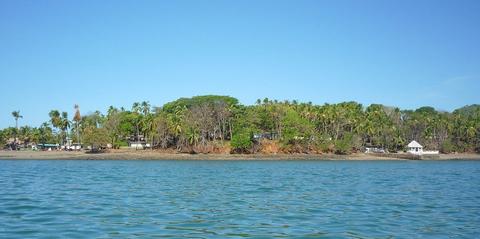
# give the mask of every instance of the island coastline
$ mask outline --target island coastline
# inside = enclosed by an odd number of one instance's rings
[[[346,155],[330,154],[227,154],[223,153],[211,154],[197,154],[177,153],[146,150],[111,150],[101,153],[87,153],[83,151],[0,151],[0,159],[68,159],[91,160],[349,160],[353,161],[368,160],[410,160],[404,157],[409,154],[384,154],[386,155],[377,154],[355,153]],[[441,154],[436,158],[427,160],[480,160],[480,154]]]

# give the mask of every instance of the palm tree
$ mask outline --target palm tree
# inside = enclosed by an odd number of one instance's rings
[[[60,122],[60,112],[57,110],[52,110],[49,112],[50,122],[54,128],[60,128],[61,123]]]
[[[118,112],[118,109],[112,106],[109,106],[107,113],[107,116],[109,116],[113,114]]]
[[[32,142],[32,141],[34,137],[34,133],[33,131],[34,129],[28,126],[24,126],[19,128],[19,137],[24,143],[24,147],[26,148],[28,144],[28,143]]]
[[[42,144],[45,144],[47,140],[47,134],[49,131],[49,126],[47,122],[43,122],[39,128],[40,140]],[[50,130],[51,132],[51,129]]]
[[[196,147],[199,140],[200,135],[199,134],[198,130],[192,127],[190,127],[187,132],[187,138],[190,145],[194,145]]]
[[[267,97],[263,99],[263,104],[268,104],[270,101]]]
[[[50,122],[51,122],[53,127],[60,129],[62,132],[62,140],[64,144],[66,140],[66,132],[70,126],[70,122],[68,119],[68,114],[67,112],[63,112],[60,114],[61,113],[57,110],[53,110],[49,112],[50,119],[51,117]]]
[[[150,113],[151,106],[148,101],[143,101],[139,106],[139,108],[143,116],[140,116],[140,123],[142,127],[142,132],[144,136],[144,137],[146,141],[149,135],[150,137],[150,133],[153,129],[152,130],[153,126],[152,124],[153,122],[153,118],[151,114]]]
[[[13,116],[15,120],[16,126],[15,128],[18,130],[18,119],[20,118],[24,118],[22,117],[24,116],[20,115],[20,111],[14,111],[12,112],[12,116]]]
[[[138,113],[142,110],[141,109],[140,103],[136,102],[134,102],[132,106],[132,111]]]
[[[63,138],[64,144],[66,143],[67,133],[67,131],[70,126],[70,121],[68,119],[68,113],[66,112],[62,112],[61,124],[61,128],[63,132]]]
[[[150,139],[152,150],[153,148],[153,138],[155,127],[155,123],[154,118],[152,114],[150,114],[148,115],[143,117],[141,122],[144,133],[145,140]]]
[[[16,149],[16,143],[18,127],[18,120],[19,118],[23,118],[24,117],[20,115],[20,111],[17,110],[12,112],[12,116],[14,117],[16,126],[15,126],[14,143],[15,146],[14,146]]]
[[[150,112],[151,105],[150,105],[148,101],[143,101],[140,106],[141,110],[144,115],[145,116],[149,114]]]
[[[75,123],[75,127],[77,138],[77,143],[80,143],[80,138],[79,125],[81,120],[81,116],[79,108],[79,105],[76,104],[74,105],[75,113],[73,120]]]

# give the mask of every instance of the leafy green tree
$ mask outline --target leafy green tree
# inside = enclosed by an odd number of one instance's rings
[[[251,131],[248,130],[248,129],[244,129],[234,134],[230,143],[232,148],[232,152],[235,153],[251,153],[251,150],[253,146],[252,135]]]
[[[88,126],[88,127],[84,129],[83,135],[83,139],[85,144],[90,146],[91,147],[91,151],[98,151],[99,149],[106,148],[107,145],[110,141],[107,130],[104,128],[97,128],[93,126]]]
[[[55,139],[52,128],[51,128],[47,122],[44,122],[38,129],[38,136],[39,142],[43,144],[48,143],[52,143],[56,140]]]
[[[112,106],[109,107],[106,118],[104,122],[104,126],[107,131],[113,148],[119,148],[120,144],[119,140],[122,136],[121,127],[120,129],[121,119],[122,113],[116,108]]]
[[[0,149],[4,147],[6,143],[6,139],[5,135],[4,130],[0,130],[0,147],[1,147]]]
[[[292,109],[288,109],[286,113],[284,118],[282,120],[283,129],[281,141],[286,144],[299,145],[304,147],[308,147],[310,143],[314,143],[312,138],[314,134],[314,125],[306,119],[301,117],[297,112]]]
[[[353,146],[354,148],[354,139],[353,134],[350,133],[345,135],[340,139],[337,139],[335,142],[335,153],[344,155],[345,154],[350,154],[352,151]]]
[[[109,142],[113,145],[124,145],[129,137],[143,134],[153,147],[165,149],[170,148],[183,152],[211,152],[212,147],[222,147],[229,143],[234,153],[243,153],[255,152],[261,148],[280,145],[283,152],[333,152],[344,154],[359,151],[361,147],[378,146],[393,152],[401,151],[410,140],[416,140],[429,149],[437,149],[443,152],[480,152],[480,105],[465,106],[452,112],[438,111],[431,107],[424,107],[414,110],[404,110],[377,104],[373,104],[365,108],[357,102],[345,102],[334,104],[315,105],[310,102],[304,103],[296,101],[279,101],[266,98],[257,100],[254,105],[240,105],[237,99],[228,96],[207,95],[179,99],[168,103],[160,107],[152,107],[148,101],[135,102],[130,109],[109,107],[106,117],[99,111],[82,117],[77,104],[72,122],[68,121],[68,113],[55,110],[49,112],[51,126],[57,129],[56,134],[46,123],[37,128],[28,126],[18,128],[18,119],[22,117],[18,111],[12,113],[17,126],[1,130],[1,140],[3,144],[9,139],[18,138],[25,142],[54,142],[56,136],[63,144],[73,123],[72,135],[76,134],[78,142],[81,134],[88,133],[96,138],[106,132]],[[262,140],[258,139],[259,135],[271,135]]]

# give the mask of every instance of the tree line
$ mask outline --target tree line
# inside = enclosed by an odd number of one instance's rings
[[[116,148],[127,146],[129,138],[141,135],[154,149],[193,153],[212,153],[216,152],[247,153],[262,152],[267,145],[275,145],[278,152],[289,153],[331,153],[346,154],[359,151],[366,147],[378,147],[393,152],[402,151],[411,140],[416,140],[428,149],[439,150],[444,153],[459,152],[480,152],[480,105],[470,105],[448,112],[438,111],[431,107],[422,107],[415,110],[403,110],[378,104],[372,104],[366,107],[356,102],[317,105],[310,103],[300,103],[296,101],[279,101],[266,98],[257,100],[254,105],[243,105],[235,98],[227,96],[206,95],[179,99],[159,107],[153,107],[146,101],[133,104],[130,109],[109,107],[105,115],[99,111],[81,116],[79,106],[75,105],[72,118],[68,113],[55,110],[49,112],[49,120],[38,127],[18,126],[17,122],[21,117],[19,110],[12,113],[17,126],[0,130],[0,140],[3,145],[10,143],[12,138],[26,145],[30,143],[54,143],[65,144],[68,137],[76,142],[97,147],[104,147],[108,144]]]

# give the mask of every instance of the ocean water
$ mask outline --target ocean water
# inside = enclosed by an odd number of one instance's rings
[[[200,161],[86,161],[64,160],[0,160],[0,238],[480,238],[480,161]]]

